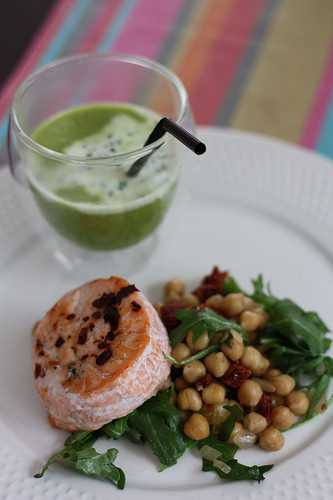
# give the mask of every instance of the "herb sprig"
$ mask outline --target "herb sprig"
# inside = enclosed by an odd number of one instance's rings
[[[218,344],[214,344],[196,353],[190,357],[185,359],[181,361],[178,361],[177,359],[170,355],[166,354],[164,354],[165,359],[166,359],[172,364],[176,367],[179,367],[184,366],[193,362],[193,361],[201,359],[211,353],[219,351],[220,349]]]
[[[230,330],[235,330],[239,332],[247,342],[247,336],[243,328],[239,324],[234,321],[226,319],[209,308],[204,308],[202,309],[181,309],[176,314],[177,319],[181,321],[180,325],[171,331],[169,336],[171,345],[173,347],[178,343],[183,341],[189,331],[192,331],[193,336],[192,338],[194,343],[201,335],[207,332],[210,339],[214,337],[217,333],[224,332],[230,332]],[[225,339],[227,341],[227,335]]]

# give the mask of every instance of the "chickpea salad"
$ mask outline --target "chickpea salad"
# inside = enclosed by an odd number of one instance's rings
[[[147,445],[160,463],[160,471],[174,465],[190,449],[202,460],[202,471],[215,473],[223,481],[262,481],[274,465],[242,465],[235,457],[238,450],[255,446],[270,452],[276,452],[283,447],[288,437],[285,431],[306,422],[325,411],[332,401],[333,396],[329,395],[330,383],[333,376],[333,359],[326,354],[332,342],[328,336],[329,330],[317,313],[305,311],[292,300],[276,298],[260,276],[254,280],[252,293],[244,292],[231,275],[215,266],[192,293],[187,293],[185,283],[177,278],[165,284],[163,303],[154,305],[169,334],[171,354],[164,353],[171,366],[171,375],[161,391],[128,415],[112,421],[96,431],[77,431],[69,435],[62,449],[53,454],[36,477],[41,478],[52,463],[58,463],[89,476],[110,481],[121,490],[125,485],[125,472],[114,463],[119,451],[114,447],[101,454],[93,446],[98,439],[103,437],[111,440],[126,439],[138,445]]]

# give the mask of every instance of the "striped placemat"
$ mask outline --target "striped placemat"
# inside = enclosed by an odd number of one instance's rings
[[[92,51],[105,52],[114,51],[143,55],[157,60],[173,69],[183,80],[188,90],[197,123],[228,126],[267,134],[300,144],[333,157],[333,0],[58,0],[47,20],[37,33],[13,73],[0,91],[0,132],[1,160],[5,158],[5,142],[8,109],[16,86],[35,68],[64,55]]]

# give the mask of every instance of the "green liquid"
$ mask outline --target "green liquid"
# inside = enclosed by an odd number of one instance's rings
[[[73,108],[42,123],[32,134],[34,140],[49,149],[65,154],[74,155],[89,160],[86,165],[79,166],[34,156],[30,161],[30,185],[37,203],[46,220],[60,235],[82,247],[95,250],[109,250],[123,248],[137,243],[152,233],[160,224],[172,200],[178,174],[178,164],[168,151],[156,151],[149,160],[138,177],[126,178],[126,172],[132,163],[115,162],[105,159],[102,166],[99,162],[94,163],[93,159],[140,149],[159,118],[143,108],[126,105],[109,103]]]

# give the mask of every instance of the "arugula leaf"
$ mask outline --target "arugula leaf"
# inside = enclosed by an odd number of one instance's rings
[[[305,351],[308,355],[316,356],[325,352],[329,346],[325,337],[329,330],[318,314],[312,311],[308,312],[305,311],[295,303],[289,299],[279,299],[273,296],[270,291],[266,292],[262,276],[260,274],[257,279],[253,281],[254,291],[252,298],[263,306],[268,314],[269,318],[268,332],[285,345],[292,347],[300,351]]]
[[[227,441],[229,438],[234,428],[236,422],[239,421],[243,420],[243,410],[237,405],[229,405],[224,407],[225,409],[229,411],[230,414],[226,420],[222,425],[220,429],[220,437],[223,441]]]
[[[153,452],[159,459],[162,469],[176,464],[178,459],[185,453],[186,449],[190,446],[191,442],[182,432],[182,425],[183,415],[170,401],[172,391],[168,390],[160,393],[149,400],[131,414],[128,419],[128,425],[130,430],[135,429],[137,437],[149,444]]]
[[[321,401],[325,400],[331,377],[333,376],[333,359],[325,354],[332,342],[326,335],[329,329],[316,312],[312,311],[308,312],[289,299],[279,299],[273,296],[270,291],[266,292],[262,276],[259,276],[254,282],[254,293],[251,298],[263,305],[269,317],[269,321],[263,333],[260,337],[260,343],[265,345],[269,349],[269,353],[272,363],[283,371],[291,374],[296,378],[299,387],[303,385],[304,375],[313,382],[307,387],[303,387],[307,392],[311,403],[307,413],[299,423],[309,420],[320,413],[318,406]]]
[[[107,436],[109,438],[117,440],[118,439],[124,435],[127,431],[128,430],[128,426],[127,422],[128,420],[128,416],[124,417],[122,417],[107,424],[102,427],[101,432]]]
[[[238,404],[234,404],[232,405],[225,405],[224,408],[229,411],[230,415],[234,417],[237,420],[235,421],[239,421],[243,420],[244,415],[243,410]]]
[[[239,324],[231,320],[227,320],[210,309],[208,308],[198,310],[193,310],[183,309],[177,312],[176,316],[181,322],[181,324],[170,332],[170,342],[173,347],[184,339],[187,333],[191,330],[193,333],[193,341],[197,340],[201,335],[207,332],[209,337],[212,338],[216,333],[223,332],[227,332],[233,329],[241,333],[246,338],[247,338],[246,334]]]
[[[201,359],[209,354],[213,352],[217,352],[221,349],[220,348],[218,344],[214,344],[196,353],[192,356],[181,361],[180,362],[175,358],[173,356],[164,354],[165,359],[166,359],[174,365],[174,366],[179,367],[192,363],[194,360],[198,360]]]
[[[33,477],[41,478],[45,473],[50,465],[56,462],[61,463],[66,466],[84,474],[92,477],[105,479],[110,481],[119,489],[123,489],[125,485],[125,477],[124,473],[120,468],[116,467],[113,463],[118,454],[118,450],[112,448],[103,453],[98,453],[95,449],[90,446],[81,448],[75,448],[75,446],[68,445],[58,452],[51,456],[40,472]]]
[[[288,373],[294,376],[299,387],[304,386],[304,377],[305,377],[314,383],[323,372],[332,377],[333,375],[333,359],[322,354],[320,355],[314,356],[308,351],[288,347],[285,342],[285,345],[280,344],[285,341],[277,337],[274,337],[264,332],[260,338],[260,342],[269,348],[269,353],[270,359],[273,365],[281,369],[283,372]]]
[[[325,367],[325,372],[332,377],[333,377],[333,359],[330,357],[326,356],[323,358],[323,362]]]
[[[329,386],[330,380],[330,375],[324,374],[318,377],[314,382],[306,387],[303,387],[303,389],[307,394],[309,398],[310,403],[308,411],[302,418],[295,423],[293,427],[297,427],[317,416],[324,412],[328,406],[332,405],[333,399],[333,394],[327,400],[327,391]]]
[[[123,489],[125,484],[125,477],[124,472],[113,464],[118,452],[115,448],[111,448],[104,453],[98,453],[92,446],[94,442],[98,439],[102,432],[108,435],[104,428],[113,425],[113,427],[119,430],[122,423],[120,418],[118,420],[109,424],[100,430],[91,432],[89,431],[78,431],[71,434],[65,441],[63,449],[53,454],[46,463],[38,474],[34,474],[36,478],[42,478],[52,463],[59,463],[76,470],[84,474],[98,478],[109,480],[116,485],[118,489]],[[113,436],[108,436],[115,438],[116,431]]]
[[[279,299],[272,294],[269,286],[265,286],[263,276],[259,275],[252,283],[254,290],[252,294],[245,294],[263,306],[268,315],[269,319],[264,331],[260,335],[259,342],[268,349],[270,359],[273,365],[279,368],[284,372],[292,374],[295,378],[299,387],[304,387],[304,376],[313,383],[308,387],[308,395],[310,399],[310,409],[301,422],[312,418],[318,414],[317,407],[319,402],[325,398],[329,384],[329,377],[333,377],[333,359],[325,354],[331,344],[331,340],[326,336],[329,329],[316,312],[312,311],[307,312],[290,299]],[[227,277],[226,282],[226,292],[242,291],[232,277]]]
[[[177,463],[178,458],[183,455],[187,447],[185,440],[181,434],[170,427],[170,418],[165,420],[163,417],[153,413],[151,414],[139,411],[129,418],[130,425],[135,427],[135,429],[141,433],[146,441],[148,442],[153,452],[159,459],[161,466],[168,467]]]
[[[132,443],[137,444],[144,444],[144,438],[142,434],[137,430],[133,428],[128,427],[128,428],[125,435]]]
[[[324,334],[328,332],[329,330],[328,326],[326,325],[320,317],[317,312],[311,311],[310,311],[306,313],[308,320],[315,324],[318,329]],[[327,340],[329,340],[329,345],[327,346],[328,348],[331,343],[331,342],[328,338]]]
[[[182,412],[175,407],[171,400],[172,400],[173,391],[171,388],[160,392],[155,396],[151,398],[142,405],[139,409],[145,412],[150,412],[158,414],[164,417],[171,417],[182,418],[183,415]],[[134,413],[137,411],[136,409]]]
[[[211,471],[217,473],[220,478],[229,481],[252,480],[260,482],[265,479],[264,474],[272,469],[273,465],[269,465],[259,466],[256,465],[252,466],[248,466],[241,464],[235,459],[226,462],[226,465],[230,467],[230,471],[227,473],[223,472],[221,469],[214,466],[213,462],[203,459],[202,471]]]
[[[55,463],[61,459],[63,450],[59,451],[61,452],[57,452],[51,455],[40,471],[39,473],[34,474],[34,478],[42,478],[48,469],[51,464]]]
[[[223,291],[224,295],[227,295],[231,293],[244,293],[242,289],[240,287],[237,282],[232,276],[228,275],[224,281],[223,287]]]
[[[69,449],[62,454],[62,459],[64,464],[86,475],[93,476],[93,477],[107,479],[117,486],[118,489],[123,489],[125,485],[125,477],[124,473],[120,468],[116,467],[113,463],[118,454],[118,450],[112,448],[103,453],[99,453],[92,447],[90,448],[84,448],[80,450]]]
[[[264,479],[264,473],[269,471],[274,465],[264,465],[260,467],[256,465],[250,466],[241,464],[234,458],[238,448],[235,444],[224,443],[213,437],[210,437],[199,442],[199,447],[200,449],[205,446],[212,448],[220,454],[216,460],[208,460],[203,453],[202,466],[202,470],[205,471],[216,472],[220,478],[229,481],[242,481],[246,480],[255,481],[262,481]],[[218,465],[219,460],[225,463],[226,471],[223,471]],[[233,409],[236,407],[233,406],[228,409]],[[235,415],[238,411],[234,411]],[[241,411],[238,415],[240,416]]]
[[[320,403],[325,401],[325,397],[330,381],[330,375],[324,374],[310,385],[307,389],[308,396],[310,400],[310,405],[307,413],[304,418],[304,420],[308,420],[312,418],[321,412],[319,407]]]
[[[312,313],[307,313],[301,309],[298,305],[288,299],[283,299],[276,302],[266,309],[269,316],[269,323],[272,330],[278,333],[280,337],[284,337],[295,347],[300,350],[307,350],[314,356],[321,354],[325,352],[324,337],[328,330],[323,329],[322,325],[318,323],[317,318],[314,318]]]
[[[260,304],[264,307],[266,308],[272,306],[277,300],[271,293],[271,292],[268,285],[267,286],[267,292],[265,292],[265,287],[263,277],[260,273],[257,278],[252,280],[252,284],[254,289],[254,291],[251,297],[254,301]]]
[[[98,437],[98,433],[93,431],[94,432],[88,431],[78,431],[74,432],[65,440],[64,445],[66,447],[72,447],[76,449],[80,449],[87,446],[91,446],[96,440]]]
[[[274,465],[258,466],[248,466],[241,464],[234,458],[239,447],[228,443],[224,443],[213,437],[210,437],[199,442],[198,446],[201,448],[204,446],[208,446],[220,453],[220,457],[218,457],[218,461],[222,460],[225,464],[228,471],[223,471],[217,464],[215,460],[208,460],[207,458],[203,458],[202,471],[211,471],[217,473],[221,479],[230,481],[249,480],[254,480],[259,481],[264,480],[264,473],[268,472]],[[228,408],[232,410],[236,407],[232,406]],[[236,417],[237,410],[234,411]],[[240,416],[241,411],[238,415]]]
[[[283,339],[282,346],[287,347],[294,348],[299,351],[304,351],[308,355],[317,356],[324,353],[330,346],[331,340],[324,336],[329,332],[328,328],[316,312],[312,311],[307,312],[290,299],[279,299],[272,294],[270,288],[264,284],[263,276],[259,275],[256,279],[252,280],[254,290],[252,295],[246,294],[264,307],[269,316],[269,324],[265,332],[268,337],[273,335],[276,345]],[[232,291],[242,291],[233,277],[228,276],[226,280],[228,291],[228,285]],[[267,344],[267,336],[262,337]]]

